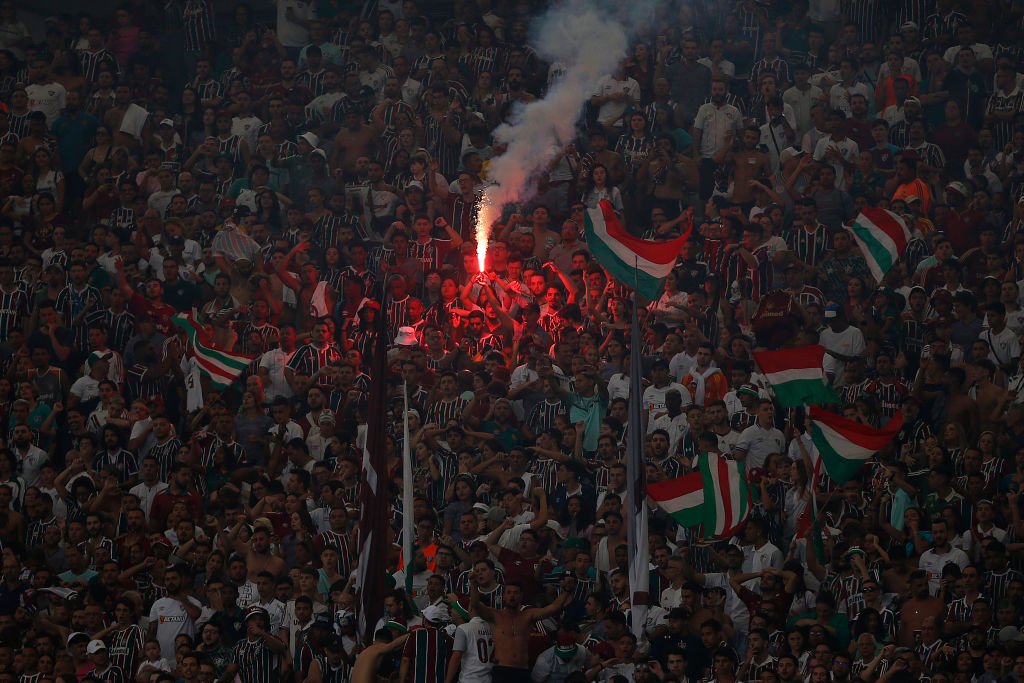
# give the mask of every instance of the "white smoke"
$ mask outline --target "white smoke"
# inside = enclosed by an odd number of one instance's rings
[[[626,55],[630,36],[653,8],[651,2],[621,3],[614,11],[611,4],[582,0],[570,0],[552,8],[534,23],[531,45],[543,60],[561,65],[562,75],[548,90],[545,98],[514,108],[509,123],[503,124],[495,131],[496,142],[507,144],[507,151],[491,161],[487,177],[496,184],[487,187],[480,205],[478,231],[478,248],[483,245],[504,204],[529,200],[535,192],[534,180],[576,136],[579,117],[584,105],[593,93],[599,79],[613,72]],[[615,16],[627,7],[629,16]]]

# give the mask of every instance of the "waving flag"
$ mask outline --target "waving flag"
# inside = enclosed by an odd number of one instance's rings
[[[190,341],[194,360],[200,372],[209,379],[213,387],[223,391],[229,386],[246,370],[254,359],[254,356],[219,350],[215,348],[200,324],[189,313],[171,317],[171,323],[185,332]]]
[[[754,352],[754,357],[773,390],[781,407],[786,408],[800,407],[807,404],[840,403],[833,389],[826,384],[823,362],[825,350],[821,345],[804,346],[773,351]]]
[[[377,319],[377,337],[372,359],[373,371],[367,413],[367,435],[363,455],[359,498],[360,508],[357,574],[359,588],[357,597],[358,633],[366,644],[373,642],[374,627],[384,612],[387,573],[382,562],[390,550],[389,530],[390,504],[388,487],[387,456],[385,448],[387,393],[387,307],[381,305],[381,314]],[[412,509],[404,509],[403,516],[412,515]],[[413,566],[410,561],[407,571]]]
[[[812,440],[820,454],[821,461],[829,477],[837,484],[842,484],[854,478],[858,472],[871,457],[891,443],[903,426],[903,415],[898,411],[883,429],[877,429],[850,420],[815,406],[810,406],[808,416],[811,421],[810,431]]]
[[[704,485],[702,474],[696,471],[683,476],[667,481],[648,484],[647,493],[655,500],[659,507],[671,516],[680,526],[689,527],[697,526],[703,523]]]
[[[869,268],[876,281],[880,283],[887,272],[905,251],[911,238],[910,231],[902,218],[891,211],[872,207],[865,207],[852,224],[851,229],[854,238],[860,247]]]
[[[680,525],[690,527],[702,524],[706,538],[728,538],[736,534],[749,516],[751,504],[744,463],[731,460],[720,454],[710,453],[699,456],[698,470],[682,477],[648,486],[648,494],[657,502],[658,506],[672,516]]]
[[[616,214],[610,202],[603,200],[596,209],[588,209],[585,218],[585,230],[587,245],[590,251],[597,260],[615,279],[628,286],[634,286],[641,295],[650,300],[656,300],[662,295],[662,281],[671,273],[677,258],[690,234],[689,228],[681,237],[672,240],[659,242],[642,240],[628,233]]]

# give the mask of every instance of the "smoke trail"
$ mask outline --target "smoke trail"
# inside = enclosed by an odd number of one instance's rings
[[[491,161],[488,178],[496,184],[487,187],[481,202],[477,230],[478,254],[481,264],[490,230],[505,204],[529,199],[534,193],[534,180],[576,136],[579,115],[599,79],[612,73],[625,56],[633,28],[653,6],[641,10],[639,6],[652,3],[629,3],[629,17],[616,16],[614,11],[590,0],[571,0],[550,10],[535,23],[531,44],[543,60],[563,65],[563,76],[549,88],[545,98],[515,108],[510,123],[502,124],[495,132],[496,141],[508,144],[506,152]]]

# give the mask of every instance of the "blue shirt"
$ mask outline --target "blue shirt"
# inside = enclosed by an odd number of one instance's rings
[[[77,173],[78,168],[92,144],[93,138],[100,122],[95,116],[80,110],[77,115],[71,116],[64,112],[54,123],[51,131],[57,138],[61,170],[66,174]]]

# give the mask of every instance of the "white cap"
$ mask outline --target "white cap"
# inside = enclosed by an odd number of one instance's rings
[[[107,650],[107,647],[103,641],[97,639],[89,642],[87,646],[87,654],[94,654],[102,650]]]
[[[317,135],[311,132],[306,132],[297,136],[297,140],[304,140],[314,148],[319,147],[319,139]]]
[[[160,121],[159,125],[162,126],[169,126],[173,128],[175,124],[173,120],[169,118],[165,118]]]

